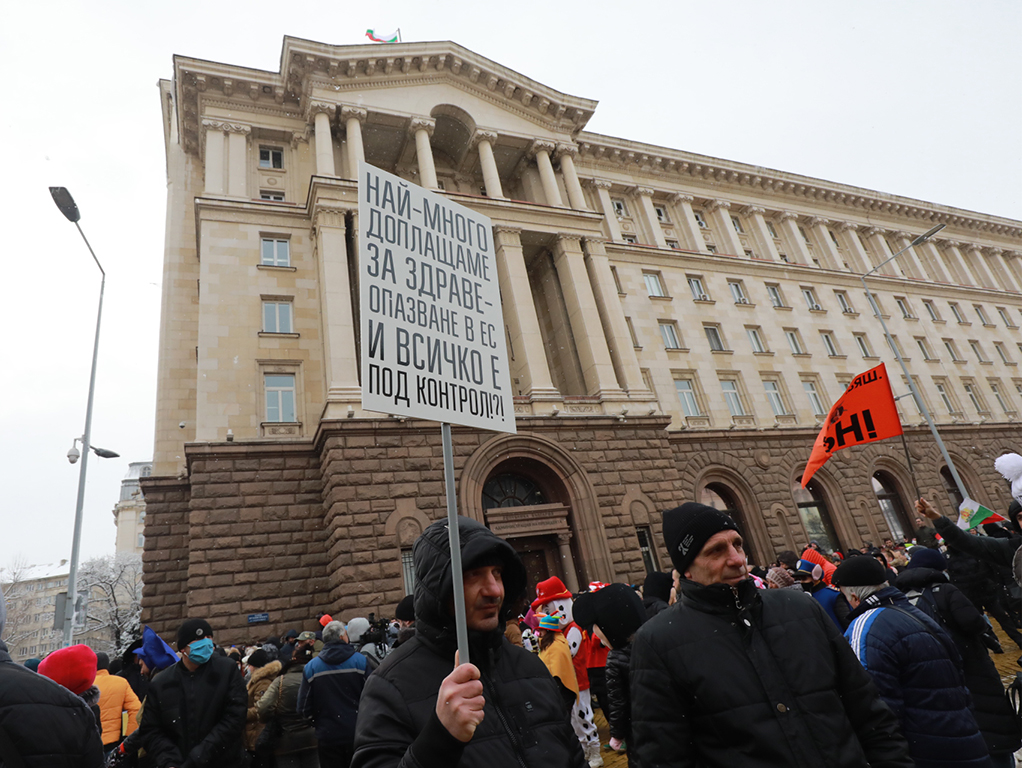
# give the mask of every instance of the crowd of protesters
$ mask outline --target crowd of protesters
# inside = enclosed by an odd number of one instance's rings
[[[399,603],[392,621],[360,616],[341,623],[325,613],[279,636],[237,645],[220,640],[207,619],[190,617],[179,626],[172,646],[149,628],[117,659],[78,644],[16,666],[0,641],[0,766],[150,766],[154,768],[446,768],[450,766],[600,768],[605,750],[626,754],[630,768],[664,766],[1010,768],[1022,743],[1022,723],[989,654],[1004,652],[986,614],[1021,648],[1018,584],[1022,582],[1022,506],[1014,500],[1003,522],[965,531],[920,497],[912,539],[832,553],[816,542],[777,554],[774,563],[749,566],[739,524],[725,512],[692,501],[663,513],[662,537],[674,571],[647,574],[642,585],[594,582],[575,595],[556,576],[539,582],[525,604],[526,570],[512,546],[478,522],[459,517],[468,644],[466,660],[459,659],[447,523],[430,525],[413,546],[416,592]],[[601,709],[609,726],[609,743],[600,746],[593,708]],[[0,593],[0,637],[6,613]]]

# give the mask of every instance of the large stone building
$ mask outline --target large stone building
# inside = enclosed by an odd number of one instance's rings
[[[913,479],[900,440],[837,453],[804,492],[797,484],[825,411],[854,375],[885,360],[898,384],[902,379],[858,278],[938,222],[948,225],[935,239],[905,252],[871,279],[883,310],[972,496],[999,509],[1009,498],[991,463],[1005,449],[1019,450],[1017,413],[1022,403],[1022,222],[585,131],[597,102],[563,93],[450,42],[341,47],[285,37],[279,73],[176,56],[173,79],[161,82],[168,177],[168,203],[154,470],[142,483],[147,501],[144,620],[168,631],[185,615],[208,615],[227,635],[244,635],[246,614],[268,612],[274,628],[296,625],[322,609],[346,617],[390,610],[411,586],[410,546],[423,528],[446,511],[439,424],[384,417],[360,407],[355,164],[362,159],[491,217],[514,388],[518,435],[453,429],[459,510],[509,538],[525,559],[532,581],[557,573],[572,587],[593,579],[634,581],[669,563],[659,536],[659,510],[695,498],[729,509],[743,522],[754,561],[814,539],[843,548],[910,532]],[[947,470],[911,399],[899,400],[918,489],[951,512]]]
[[[140,485],[140,478],[151,476],[152,462],[130,462],[128,472],[122,481],[119,498],[112,511],[116,528],[115,551],[119,553],[129,553],[141,555],[144,547],[144,529],[146,508]]]

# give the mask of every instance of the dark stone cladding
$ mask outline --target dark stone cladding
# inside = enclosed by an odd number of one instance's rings
[[[141,480],[146,502],[143,620],[171,642],[184,617],[208,617],[222,642],[245,642],[309,625],[321,610],[345,619],[371,612],[388,616],[403,595],[399,536],[392,525],[395,510],[412,507],[426,524],[447,514],[440,426],[431,422],[359,419],[324,422],[313,440],[281,442],[261,441],[186,445],[187,474],[181,478],[154,477]],[[746,508],[744,524],[755,558],[767,563],[778,550],[803,544],[791,490],[815,439],[817,428],[667,432],[664,417],[518,417],[519,439],[564,455],[590,494],[591,516],[575,518],[575,536],[604,542],[614,574],[595,560],[578,559],[579,584],[592,579],[638,582],[645,575],[634,527],[649,524],[657,543],[660,567],[670,568],[660,537],[660,511],[695,497],[696,488],[709,481],[729,484]],[[882,469],[894,477],[907,505],[914,494],[900,439],[841,451],[817,474],[843,546],[857,546],[889,535],[869,482],[873,472]],[[1019,451],[1014,425],[960,426],[940,428],[965,482],[981,500],[999,507],[1007,504],[1007,489],[993,468],[993,459],[1005,450]],[[906,432],[920,490],[951,514],[939,475],[940,456],[927,428],[912,428]],[[501,434],[453,427],[452,434],[460,503],[462,482],[481,484],[486,477],[465,478],[462,471]],[[247,614],[269,612],[270,625],[248,626]]]

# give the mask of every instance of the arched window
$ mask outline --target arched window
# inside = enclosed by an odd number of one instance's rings
[[[872,485],[885,520],[895,540],[904,540],[910,536],[912,531],[901,495],[898,491],[894,480],[887,472],[877,471],[872,478]]]
[[[964,499],[961,494],[948,467],[944,465],[940,471],[940,476],[946,492],[953,509],[953,511],[957,513]],[[959,473],[960,478],[962,473]],[[966,487],[966,492],[969,492]]]
[[[485,483],[482,493],[482,506],[484,510],[503,507],[529,506],[548,503],[542,491],[532,480],[517,474],[504,473],[492,477]]]
[[[711,482],[704,485],[698,496],[699,502],[724,512],[734,519],[743,533],[746,548],[751,562],[758,562],[759,553],[753,551],[753,545],[751,539],[751,534],[746,523],[746,516],[738,494],[729,486],[719,482]]]
[[[841,547],[833,526],[822,489],[815,480],[811,480],[804,489],[796,479],[792,486],[792,494],[798,510],[799,516],[809,540],[817,542],[823,550],[832,552]]]

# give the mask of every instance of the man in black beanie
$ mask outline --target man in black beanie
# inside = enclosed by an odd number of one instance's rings
[[[681,576],[677,603],[646,622],[634,637],[631,669],[632,741],[641,765],[764,768],[823,765],[832,768],[906,768],[913,765],[894,716],[879,697],[875,686],[819,603],[806,594],[788,590],[758,590],[749,576],[742,535],[735,521],[725,513],[703,504],[687,503],[663,514],[663,536],[675,568]]]
[[[243,735],[247,711],[247,695],[244,680],[236,663],[226,656],[214,653],[213,630],[205,619],[186,619],[177,632],[177,647],[181,660],[158,674],[152,681],[145,701],[139,730],[143,747],[156,768],[241,768],[245,759]]]

